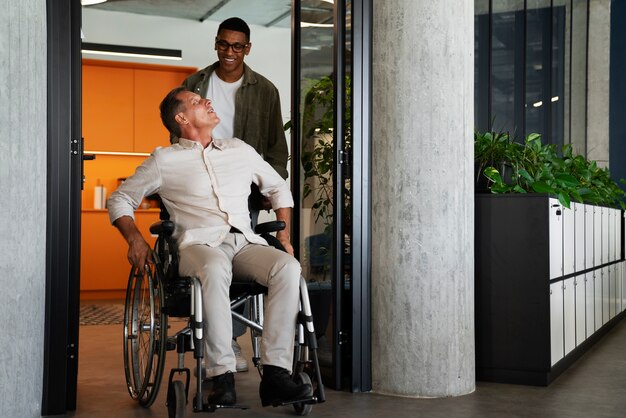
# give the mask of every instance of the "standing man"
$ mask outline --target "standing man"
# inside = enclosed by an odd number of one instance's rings
[[[251,146],[285,179],[287,178],[288,149],[283,127],[279,93],[277,88],[267,79],[254,71],[244,63],[244,57],[250,53],[251,47],[249,26],[241,18],[233,17],[224,21],[219,25],[213,48],[217,51],[218,61],[190,76],[183,82],[183,86],[204,98],[212,100],[216,113],[220,115],[221,123],[213,130],[213,137],[221,139],[239,138]],[[245,333],[245,325],[234,322],[232,346],[237,359],[237,372],[248,371],[248,363],[241,353],[241,349],[236,339]],[[249,200],[252,222],[256,224],[259,211],[263,209],[271,209],[270,202],[259,193],[257,188],[253,186]]]
[[[213,101],[216,113],[220,115],[221,121],[214,133],[214,137],[224,139],[239,138],[250,145],[285,179],[287,178],[288,149],[283,127],[279,93],[277,88],[267,79],[244,64],[244,57],[249,54],[252,46],[249,27],[241,18],[233,17],[224,21],[219,25],[214,47],[217,52],[218,61],[188,77],[183,84],[187,89]]]

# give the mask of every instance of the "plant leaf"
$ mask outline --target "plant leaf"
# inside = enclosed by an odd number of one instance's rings
[[[554,176],[563,186],[570,187],[576,187],[580,185],[580,183],[576,178],[569,174],[563,173],[558,173]]]
[[[533,190],[534,191],[538,193],[547,193],[554,194],[555,192],[554,188],[553,188],[545,182],[543,181],[537,181],[533,183],[532,182],[531,186]]]

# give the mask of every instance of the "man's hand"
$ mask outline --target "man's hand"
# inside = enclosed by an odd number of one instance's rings
[[[276,220],[285,222],[285,227],[283,230],[276,232],[276,237],[280,242],[283,246],[288,254],[294,256],[294,250],[291,243],[290,238],[290,230],[291,208],[287,207],[288,208],[281,208],[275,209],[276,216]]]
[[[290,235],[288,231],[282,230],[284,231],[278,231],[276,235],[276,237],[280,242],[283,247],[284,247],[286,252],[291,255],[294,256],[294,250],[290,241]]]
[[[128,259],[131,265],[138,269],[138,273],[142,275],[144,274],[144,268],[147,263],[153,264],[152,251],[150,247],[144,239],[141,237],[136,239],[129,243],[128,255]]]
[[[137,228],[132,218],[128,216],[123,216],[115,220],[114,224],[119,230],[128,243],[129,247],[127,258],[128,258],[129,263],[138,269],[138,273],[143,275],[146,263],[153,263],[151,248],[145,240],[140,232]]]

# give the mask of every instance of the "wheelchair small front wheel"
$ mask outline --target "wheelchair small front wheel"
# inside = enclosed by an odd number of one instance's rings
[[[165,361],[167,334],[167,317],[162,309],[164,302],[164,295],[159,274],[154,266],[146,266],[143,274],[138,274],[136,269],[131,269],[126,296],[124,319],[124,364],[127,387],[131,397],[139,401],[142,406],[149,407],[156,398],[162,377]]]
[[[312,404],[304,402],[299,402],[293,404],[294,409],[297,415],[301,416],[305,416],[310,414],[312,410]],[[298,372],[294,377],[295,382],[298,384],[308,384],[312,386],[312,382],[310,376],[305,372]]]
[[[186,395],[185,386],[183,382],[179,380],[171,381],[172,385],[168,389],[167,403],[168,411],[168,418],[185,418],[186,414],[186,406],[187,402]]]

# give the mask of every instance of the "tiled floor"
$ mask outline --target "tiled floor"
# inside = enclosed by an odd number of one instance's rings
[[[311,416],[318,417],[487,417],[626,417],[626,321],[622,321],[584,356],[547,388],[487,383],[478,382],[475,393],[455,398],[433,399],[415,399],[385,396],[373,393],[353,393],[327,390],[327,403],[314,405]],[[168,417],[164,402],[165,385],[161,387],[159,397],[151,408],[146,409],[131,400],[126,390],[123,370],[121,325],[82,326],[80,332],[80,361],[77,411],[66,416],[82,418],[112,417],[117,418],[153,418]],[[294,416],[292,407],[262,408],[258,396],[259,375],[253,371],[236,375],[238,400],[250,406],[249,410],[222,410],[209,415],[218,418],[236,417],[240,418],[255,417]],[[186,416],[207,416],[207,413],[195,414],[189,404]],[[241,340],[245,354],[250,352],[245,338]],[[175,360],[174,355],[168,355],[168,363]]]

